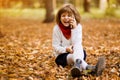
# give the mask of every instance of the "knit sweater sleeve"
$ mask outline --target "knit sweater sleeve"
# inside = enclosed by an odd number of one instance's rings
[[[66,47],[61,46],[61,35],[59,27],[56,25],[53,29],[52,42],[53,50],[54,48],[55,53],[57,53],[57,55],[61,54],[66,52]]]
[[[78,26],[76,28],[72,29],[72,40],[73,50],[74,50],[73,54],[78,54],[76,55],[80,54],[82,59],[84,58],[83,52],[82,41],[82,27],[79,23]]]

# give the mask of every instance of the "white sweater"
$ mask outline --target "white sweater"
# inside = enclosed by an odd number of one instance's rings
[[[55,25],[54,29],[53,27],[53,39],[52,37],[53,41],[52,39],[52,45],[54,49],[55,56],[58,56],[59,54],[66,53],[66,47],[70,47],[68,46],[73,45],[73,50],[74,52],[73,53],[75,58],[79,58],[83,59],[84,55],[83,53],[82,42],[82,28],[81,24],[78,24],[76,28],[72,29],[71,30],[71,38],[68,40],[65,38],[63,34],[58,25]],[[80,54],[80,56],[77,55]]]

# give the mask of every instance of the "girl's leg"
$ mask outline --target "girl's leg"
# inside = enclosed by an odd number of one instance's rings
[[[68,54],[67,57],[67,64],[70,65],[74,63],[73,56],[73,54]]]
[[[71,54],[68,54],[67,57],[67,64],[70,65],[74,63],[74,57],[73,56],[75,55]],[[89,65],[85,62],[86,54],[84,50],[84,59],[82,59],[82,65],[83,69],[86,69],[86,66]],[[76,56],[82,56],[80,55],[76,54],[78,55]]]
[[[81,64],[83,69],[87,69],[86,68],[88,65],[85,60],[86,58],[86,53],[84,49],[83,52],[79,54],[73,54],[74,58],[74,61],[76,61],[76,59],[79,59],[83,62]]]
[[[79,54],[74,54],[70,55],[73,57],[71,57],[74,62],[74,66],[71,70],[71,75],[74,77],[79,77],[81,74],[82,76],[81,72],[84,68],[85,70],[88,64],[84,61],[86,57],[86,55],[85,50],[83,53]]]
[[[83,69],[87,69],[85,68],[89,65],[83,60],[82,59],[82,64],[81,62]]]

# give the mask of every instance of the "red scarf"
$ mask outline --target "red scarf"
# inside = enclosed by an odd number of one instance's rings
[[[70,39],[71,35],[71,28],[70,27],[66,27],[62,24],[60,22],[59,26],[62,32],[66,39]]]

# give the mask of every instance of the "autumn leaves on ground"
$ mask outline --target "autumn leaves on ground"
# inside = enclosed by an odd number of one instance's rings
[[[0,18],[0,80],[77,80],[77,78],[74,79],[70,78],[70,67],[64,68],[60,67],[58,68],[54,61],[54,56],[53,56],[51,43],[52,41],[52,30],[55,23],[53,23],[45,24],[38,20],[18,19],[4,18]],[[120,80],[120,29],[120,20],[116,19],[86,19],[81,21],[81,23],[83,26],[83,46],[87,53],[87,59],[86,61],[90,64],[96,64],[97,61],[100,56],[105,56],[106,60],[106,67],[102,75],[103,76],[98,77],[90,75],[83,76],[79,79],[88,80]]]

